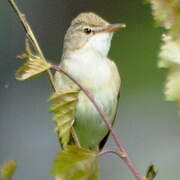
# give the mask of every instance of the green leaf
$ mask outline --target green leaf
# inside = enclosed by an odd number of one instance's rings
[[[49,100],[52,104],[50,111],[54,113],[55,114],[53,120],[55,121],[56,125],[55,129],[58,134],[64,148],[67,144],[68,144],[70,139],[71,129],[73,125],[75,117],[76,103],[77,105],[78,100],[79,90],[77,89],[60,89],[58,92],[54,93],[52,97]]]
[[[98,180],[98,175],[99,177],[98,170],[97,160],[96,157],[96,153],[87,149],[76,147],[78,146],[67,146],[65,150],[57,154],[57,157],[55,161],[54,160],[53,174],[56,178],[56,180]]]
[[[153,166],[155,165],[150,165],[148,169],[145,177],[144,176],[144,180],[154,180],[158,172],[158,170]]]
[[[6,180],[10,180],[12,177],[16,169],[17,165],[17,164],[15,160],[10,160],[12,161],[9,161],[3,165],[0,169],[0,179]]]
[[[51,64],[44,60],[40,58],[40,56],[34,54],[34,53],[31,49],[28,40],[26,40],[25,47],[26,51],[27,52],[20,56],[17,56],[21,59],[25,59],[23,60],[27,61],[23,66],[18,69],[15,75],[16,79],[21,81],[24,80],[34,77],[41,74],[43,72],[47,71],[51,66]]]

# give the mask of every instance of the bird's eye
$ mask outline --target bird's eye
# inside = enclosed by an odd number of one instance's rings
[[[84,28],[84,32],[87,34],[89,34],[93,31],[91,29],[87,27],[88,28]]]

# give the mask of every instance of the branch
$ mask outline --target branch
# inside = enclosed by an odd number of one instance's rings
[[[111,124],[107,115],[102,111],[100,107],[95,100],[92,94],[85,88],[75,79],[72,76],[72,75],[65,71],[61,66],[53,65],[50,67],[55,70],[63,73],[64,74],[76,84],[86,95],[95,107],[98,112],[104,121],[111,133],[120,151],[120,154],[124,154],[121,157],[126,164],[129,168],[136,178],[138,180],[143,180],[142,176],[136,168],[133,162],[129,156],[123,143],[122,143],[120,138],[117,133],[113,128]]]
[[[38,54],[42,59],[42,60],[46,61],[46,60],[42,51],[32,30],[25,16],[19,9],[16,4],[14,0],[8,0],[8,1],[12,7],[19,19],[26,33],[27,38],[30,40],[33,46],[33,47]],[[48,73],[51,84],[54,90],[56,90],[56,85],[55,87],[53,76],[50,70],[48,70]]]
[[[105,154],[110,153],[111,153],[116,155],[121,158],[125,158],[125,155],[120,152],[117,151],[112,149],[106,149],[101,151],[96,155],[101,156]]]
[[[111,133],[119,149],[121,155],[123,156],[120,156],[127,165],[137,180],[143,180],[142,176],[140,174],[136,168],[134,164],[128,155],[128,154],[120,138],[116,132],[113,128],[109,120],[108,116],[104,113],[96,102],[94,98],[90,92],[86,89],[77,81],[68,73],[61,67],[56,65],[52,65],[51,68],[63,73],[68,77],[81,88],[81,89],[87,96],[93,104],[97,110],[107,126]],[[21,13],[16,4],[14,0],[8,0],[19,19],[26,32],[26,34],[29,40],[31,41],[34,48],[41,58],[45,61],[47,61],[46,60],[38,43],[30,26],[23,13]],[[55,91],[56,91],[56,88],[54,83],[54,79],[50,70],[48,70],[49,77],[51,84]]]
[[[22,13],[19,9],[14,0],[8,0],[8,1],[15,12],[21,23],[26,33],[27,38],[31,41],[33,47],[36,52],[41,58],[44,61],[46,61],[46,59],[42,51],[34,34],[31,28],[29,23],[26,18],[25,14]],[[55,91],[57,91],[56,85],[55,85],[53,76],[50,70],[47,70],[49,77],[50,82],[52,87],[54,90]],[[79,142],[77,138],[76,133],[73,129],[72,127],[72,132],[74,141],[77,146],[80,146]]]

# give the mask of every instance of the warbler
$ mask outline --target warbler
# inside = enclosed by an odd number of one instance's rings
[[[84,87],[91,93],[102,110],[109,118],[110,122],[113,123],[116,114],[121,81],[120,79],[120,75],[114,61],[108,58],[108,53],[111,46],[111,40],[113,36],[113,32],[125,27],[125,24],[110,24],[99,16],[91,12],[80,13],[75,19],[73,19],[65,35],[62,55],[60,65],[80,83]],[[109,131],[106,125],[94,106],[81,89],[79,94],[78,101],[76,108],[74,127],[74,129],[81,147],[91,149],[96,148],[100,148],[103,146]],[[55,83],[58,88],[77,88],[76,84],[62,73],[56,71],[55,78]]]

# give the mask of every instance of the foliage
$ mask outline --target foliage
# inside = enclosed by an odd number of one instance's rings
[[[99,175],[98,166],[96,162],[96,152],[86,149],[81,148],[77,146],[69,146],[68,144],[70,137],[70,133],[74,122],[75,106],[77,102],[77,97],[80,90],[65,90],[56,93],[50,98],[52,105],[51,111],[55,113],[56,130],[63,144],[63,151],[58,154],[56,159],[54,163],[53,173],[56,179],[59,180],[98,180]],[[69,74],[61,68],[56,67],[47,62],[30,26],[25,16],[19,9],[16,4],[14,0],[8,0],[17,15],[26,32],[27,37],[31,41],[33,48],[36,50],[35,54],[31,49],[28,41],[26,39],[26,53],[19,57],[22,59],[24,59],[28,62],[18,70],[16,74],[16,79],[20,80],[24,80],[38,75],[43,72],[47,71],[49,75],[51,83],[56,92],[56,88],[54,85],[54,79],[51,73],[50,68],[57,70],[64,73],[68,77],[76,83],[85,93],[87,95],[107,124],[117,145],[118,145],[120,151],[126,155],[123,157],[123,160],[127,165],[137,180],[142,180],[142,176],[136,169],[136,168],[129,157],[124,146],[121,142],[118,136],[111,126],[108,117],[103,113],[93,97],[91,97],[87,90],[77,81]],[[148,180],[152,180],[153,176],[147,175]]]
[[[28,40],[26,39],[25,47],[26,51],[26,53],[22,55],[18,56],[19,58],[27,61],[23,66],[19,68],[15,75],[17,80],[25,80],[29,78],[34,77],[49,69],[51,66],[51,64],[45,61],[39,56],[34,53],[31,48]]]
[[[56,180],[98,180],[98,169],[96,161],[96,153],[93,151],[88,150],[83,148],[80,148],[76,146],[67,146],[66,149],[61,152],[57,154],[57,157],[55,161],[54,160],[53,174],[56,178]]]
[[[148,169],[145,177],[144,176],[144,180],[154,180],[158,172],[158,170],[153,166],[155,165],[150,165]]]
[[[176,101],[180,107],[180,81],[179,83],[180,75],[180,1],[178,0],[149,0],[152,6],[153,12],[154,17],[158,25],[162,26],[166,29],[167,33],[162,35],[162,44],[159,55],[160,59],[159,63],[159,67],[168,69],[168,72],[165,90],[166,99],[170,101]]]
[[[7,162],[0,168],[0,179],[7,180],[11,180],[12,177],[16,169],[17,165],[16,161],[15,160],[11,160]]]
[[[50,111],[54,113],[55,115],[53,119],[56,123],[56,127],[55,129],[60,139],[63,146],[64,147],[67,145],[70,139],[71,131],[72,125],[73,127],[75,112],[75,108],[78,101],[79,90],[77,89],[59,89],[57,93],[56,91],[51,98],[49,100],[52,104]]]

